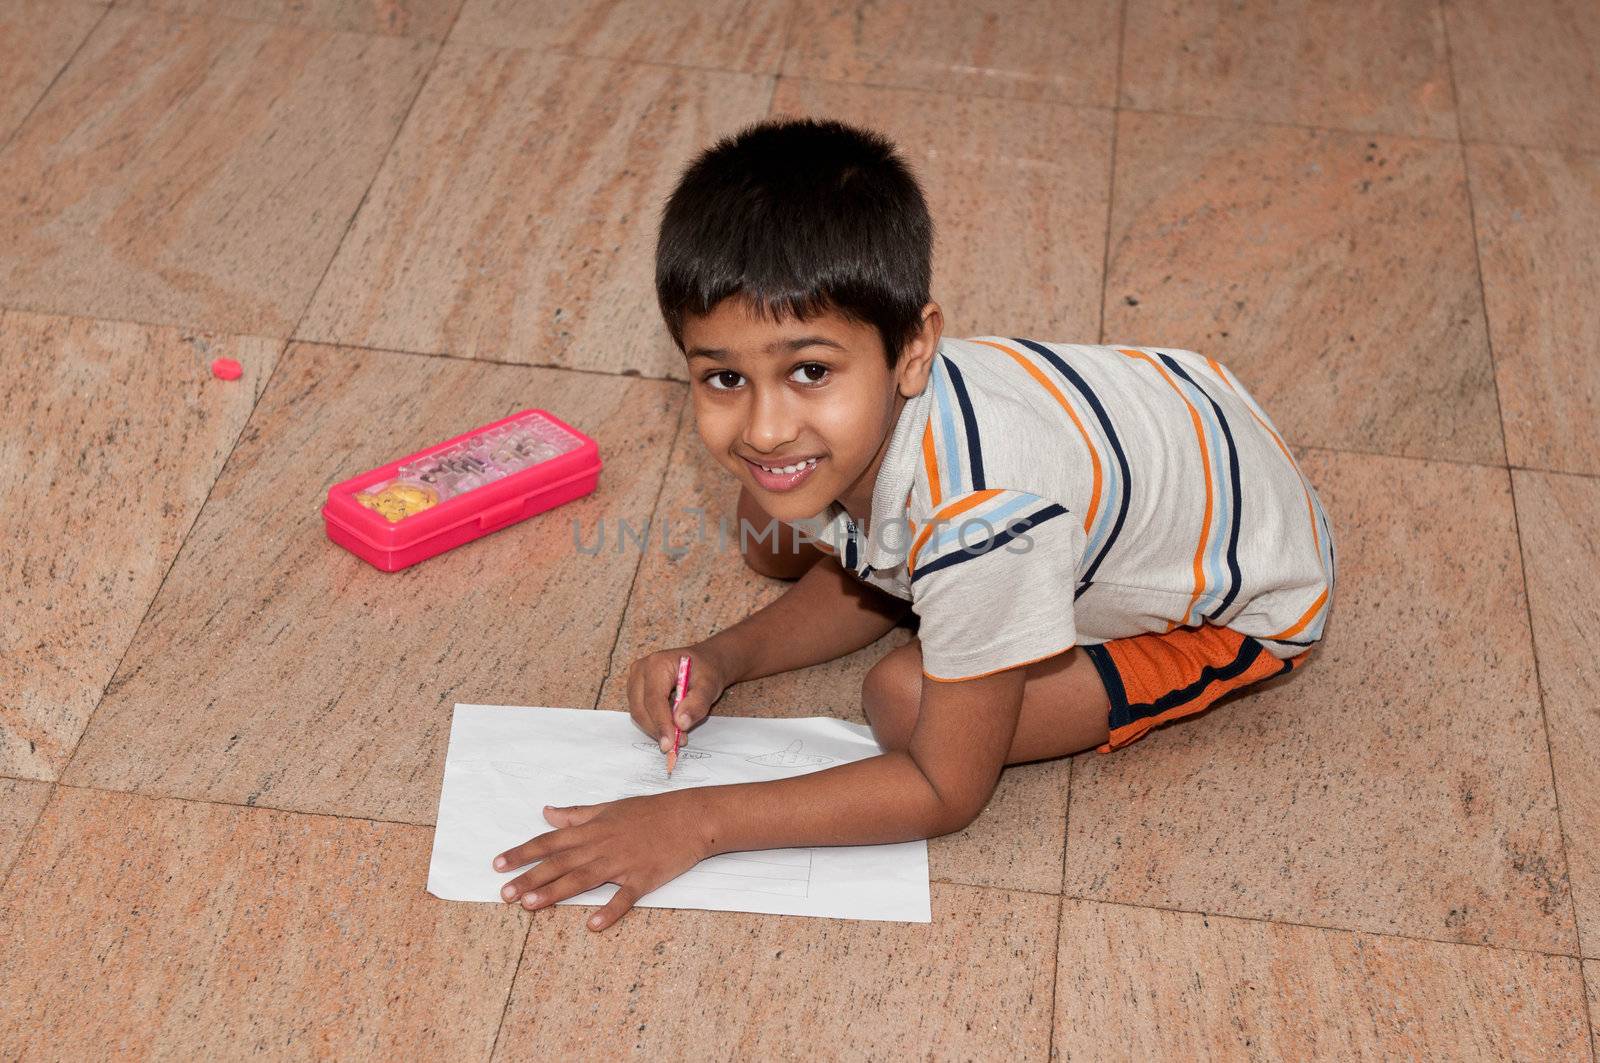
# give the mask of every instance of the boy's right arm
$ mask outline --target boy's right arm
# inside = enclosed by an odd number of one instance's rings
[[[693,646],[654,652],[632,662],[628,679],[630,714],[644,732],[657,736],[664,750],[672,747],[673,729],[670,707],[679,654],[687,653],[700,658],[691,674],[689,690],[680,712],[694,725],[705,717],[728,685],[829,661],[869,645],[888,632],[909,610],[910,604],[869,586],[847,573],[835,557],[829,556],[820,559],[780,597],[743,620]]]
[[[910,610],[910,603],[875,589],[845,571],[835,556],[822,557],[780,597],[748,617],[703,641],[699,647],[719,659],[731,684],[827,662],[872,644],[895,626]]]

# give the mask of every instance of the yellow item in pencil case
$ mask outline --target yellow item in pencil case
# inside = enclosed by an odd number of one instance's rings
[[[355,498],[360,504],[379,513],[392,523],[436,505],[439,501],[437,493],[430,488],[396,481],[375,492],[355,492]]]

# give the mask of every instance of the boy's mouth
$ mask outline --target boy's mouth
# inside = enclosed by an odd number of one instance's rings
[[[792,490],[807,480],[822,459],[819,456],[778,466],[768,466],[744,458],[758,484],[765,489],[776,492]]]

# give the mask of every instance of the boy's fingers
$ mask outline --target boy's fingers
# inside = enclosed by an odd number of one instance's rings
[[[589,929],[598,931],[607,928],[633,907],[641,894],[627,886],[619,886],[616,895],[601,908],[590,916],[586,924]]]

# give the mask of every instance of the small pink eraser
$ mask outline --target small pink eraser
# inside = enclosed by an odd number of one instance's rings
[[[211,370],[214,376],[220,379],[229,381],[238,379],[242,376],[243,368],[239,362],[229,358],[220,357],[211,362]]]

